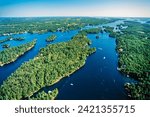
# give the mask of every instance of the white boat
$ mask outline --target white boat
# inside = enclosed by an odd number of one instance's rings
[[[103,57],[103,59],[106,59],[106,57]]]
[[[69,85],[73,86],[75,84],[72,83]]]
[[[100,50],[102,50],[102,48],[97,48]]]

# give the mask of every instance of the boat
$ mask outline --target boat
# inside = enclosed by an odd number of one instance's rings
[[[72,83],[69,85],[73,86],[75,84]]]
[[[102,50],[102,48],[97,48],[100,50]]]
[[[48,91],[48,93],[52,93],[52,91]]]

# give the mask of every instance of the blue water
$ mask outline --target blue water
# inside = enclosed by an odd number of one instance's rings
[[[52,86],[42,88],[40,91],[44,90],[47,91],[57,88],[59,89],[59,93],[56,99],[60,100],[75,99],[91,99],[95,100],[98,99],[129,99],[124,89],[124,83],[127,82],[132,82],[132,81],[124,76],[118,71],[117,72],[118,61],[118,57],[117,53],[115,49],[116,47],[116,43],[114,38],[110,38],[108,33],[99,33],[100,38],[96,40],[96,35],[92,34],[88,35],[88,37],[92,42],[91,47],[96,47],[97,51],[87,58],[86,63],[83,67],[68,77],[63,79],[59,82]],[[11,45],[11,47],[26,43],[31,41],[35,38],[37,38],[37,43],[34,48],[26,53],[22,56],[18,58],[15,62],[9,64],[2,67],[0,67],[0,84],[18,68],[22,65],[21,64],[34,58],[38,53],[40,49],[40,48],[44,47],[48,44],[62,42],[70,40],[72,36],[73,36],[78,33],[78,30],[73,31],[65,32],[60,32],[41,34],[28,34],[30,33],[22,34],[18,34],[14,36],[19,37],[25,37],[25,41],[14,41],[4,42]],[[54,41],[49,43],[44,40],[51,34],[56,34],[58,38]],[[5,37],[0,37],[0,39],[4,38]],[[1,51],[4,48],[0,48]]]

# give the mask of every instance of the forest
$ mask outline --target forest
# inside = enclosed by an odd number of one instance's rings
[[[90,29],[86,29],[79,31],[79,33],[86,34],[86,35],[89,34],[97,34],[103,31],[102,30],[101,28],[92,28]]]
[[[142,24],[137,22],[134,22],[126,21],[123,25],[128,27],[120,30],[124,33],[123,34],[117,35],[117,50],[119,53],[119,67],[120,71],[128,75],[137,80],[137,83],[126,83],[125,86],[129,94],[128,94],[131,98],[136,99],[150,99],[150,32],[150,25],[146,24]]]
[[[56,35],[52,35],[50,36],[45,40],[48,42],[54,41],[57,37]]]
[[[33,59],[29,60],[29,61],[24,63],[13,73],[4,81],[0,88],[0,99],[5,100],[7,99],[12,100],[24,99],[26,98],[30,99],[30,98],[35,92],[39,91],[42,87],[49,86],[53,85],[64,77],[68,76],[73,73],[84,65],[88,56],[96,51],[96,48],[90,48],[89,44],[91,43],[89,39],[84,35],[80,34],[76,34],[71,40],[67,42],[63,42],[55,44],[50,44],[40,50],[39,54]],[[37,96],[37,98],[46,97],[50,97],[48,96],[44,96],[47,95],[43,92]],[[58,93],[53,93],[56,94]]]
[[[78,29],[82,28],[88,25],[92,25],[92,26],[101,24],[113,22],[119,19],[115,18],[99,18],[81,17],[46,17],[41,17],[39,18],[4,18],[0,18],[0,34],[1,36],[8,35],[23,33],[31,33],[31,34],[35,33],[39,33],[39,34],[47,32],[52,32],[61,31],[61,32]]]
[[[24,54],[26,52],[33,48],[36,43],[36,39],[32,40],[34,41],[18,46],[5,49],[2,51],[0,51],[0,66],[2,66],[6,64],[8,64],[15,61],[16,59],[17,61],[17,58]]]

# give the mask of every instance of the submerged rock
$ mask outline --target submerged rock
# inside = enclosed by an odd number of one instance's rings
[[[99,39],[101,37],[98,35],[97,34],[96,39]]]

